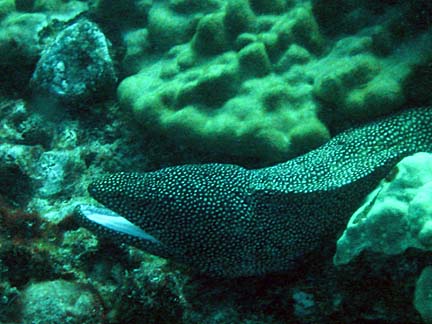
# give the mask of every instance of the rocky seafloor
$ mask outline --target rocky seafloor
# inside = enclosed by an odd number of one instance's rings
[[[75,205],[92,201],[87,192],[88,183],[102,175],[120,171],[149,171],[176,164],[213,162],[234,163],[250,168],[269,166],[316,148],[344,129],[405,109],[432,104],[432,5],[429,1],[255,0],[166,0],[100,0],[78,1],[54,0],[0,0],[0,323],[428,323],[432,321],[432,255],[432,206],[427,169],[431,160],[423,155],[397,168],[414,170],[381,185],[388,195],[374,199],[376,206],[366,217],[361,209],[353,217],[363,222],[351,222],[336,246],[336,240],[288,273],[249,278],[212,279],[198,274],[192,269],[104,239],[79,226],[71,216]],[[385,205],[386,196],[400,200],[398,221],[384,217],[393,213],[393,205]],[[420,218],[409,207],[424,208]],[[419,226],[416,236],[404,229]]]

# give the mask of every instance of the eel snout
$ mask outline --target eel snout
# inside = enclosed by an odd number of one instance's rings
[[[119,214],[105,207],[99,207],[91,205],[82,204],[75,207],[75,212],[81,221],[94,228],[95,226],[109,229],[118,233],[129,235],[152,243],[161,244],[161,242],[156,238],[128,220]]]

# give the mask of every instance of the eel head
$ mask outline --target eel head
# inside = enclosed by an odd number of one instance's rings
[[[80,205],[76,207],[75,214],[81,224],[98,234],[135,246],[153,254],[198,267],[199,272],[223,272],[213,268],[216,263],[223,268],[232,260],[229,254],[233,246],[238,246],[246,234],[251,211],[248,190],[248,171],[235,165],[208,164],[179,166],[146,173],[120,173],[109,175],[91,184],[88,188],[90,195],[104,206]]]

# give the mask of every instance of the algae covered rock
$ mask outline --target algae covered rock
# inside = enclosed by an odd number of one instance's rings
[[[432,266],[428,266],[423,269],[416,283],[414,297],[414,306],[419,313],[420,313],[424,323],[428,324],[432,323]]]
[[[15,1],[13,0],[0,0],[0,18],[14,11],[15,11]]]
[[[407,248],[415,248],[432,252],[432,154],[426,153],[418,153],[402,160],[391,172],[388,179],[384,179],[376,189],[368,196],[363,204],[352,216],[343,234],[338,240],[336,253],[334,259],[335,264],[346,264],[363,251],[368,250],[389,255],[402,254]]]
[[[42,50],[39,34],[48,24],[48,19],[46,15],[38,13],[15,13],[8,16],[0,22],[0,53],[2,58],[0,62],[1,69],[10,69],[23,70],[27,69],[36,62]]]
[[[28,202],[33,193],[33,188],[31,178],[26,173],[16,160],[8,161],[12,159],[7,159],[9,153],[11,155],[20,149],[16,148],[14,149],[10,147],[8,148],[6,144],[0,144],[0,181],[3,185],[0,189],[0,195],[4,201],[11,202],[17,204],[23,204]]]
[[[53,323],[92,324],[103,323],[103,308],[97,296],[90,290],[82,285],[62,280],[57,280],[31,284],[23,293],[23,319],[25,323]]]
[[[109,42],[97,26],[89,21],[81,20],[64,29],[56,38],[53,43],[44,50],[32,77],[31,83],[36,93],[41,96],[46,95],[60,102],[70,104],[77,104],[90,99],[95,100],[111,96],[117,79],[109,49]]]

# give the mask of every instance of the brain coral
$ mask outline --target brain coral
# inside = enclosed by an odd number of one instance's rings
[[[401,16],[410,11],[402,4],[397,15],[386,11],[386,6],[373,14],[378,20],[368,19],[366,24],[352,30],[352,34],[328,36],[328,25],[323,29],[317,21],[314,6],[320,6],[320,2],[303,2],[294,5],[284,1],[256,1],[236,0],[226,4],[214,1],[203,5],[182,6],[185,2],[158,3],[156,8],[150,10],[148,46],[142,45],[129,34],[127,43],[135,48],[129,49],[125,68],[131,75],[122,81],[118,89],[118,95],[122,108],[143,126],[141,131],[148,136],[158,136],[166,142],[188,147],[195,152],[203,152],[223,160],[233,160],[237,162],[256,161],[259,165],[279,162],[320,145],[330,138],[329,128],[339,129],[340,122],[364,121],[400,108],[408,101],[404,85],[406,79],[417,80],[413,72],[414,67],[425,63],[424,53],[432,49],[432,34],[419,30],[409,30],[410,26],[404,26],[406,32],[412,32],[409,40],[393,27]],[[172,28],[174,21],[169,19],[169,12],[179,20],[189,21],[188,25]],[[162,34],[155,33],[155,22],[162,26],[167,25]],[[162,58],[152,54],[166,48]],[[348,17],[355,11],[354,7],[343,14]],[[175,36],[176,29],[181,31],[181,39]],[[365,8],[362,12],[365,16],[371,8]],[[146,32],[136,32],[137,37]]]

